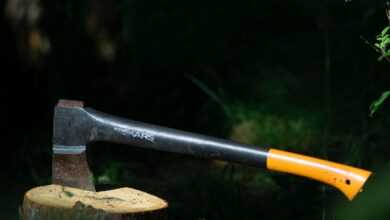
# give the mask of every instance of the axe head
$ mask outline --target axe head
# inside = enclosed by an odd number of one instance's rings
[[[89,137],[89,129],[92,123],[90,119],[83,108],[83,103],[78,101],[60,100],[55,109],[53,123],[53,147],[52,170],[52,182],[56,184],[78,188],[91,191],[95,191],[93,180],[93,176],[89,168],[86,155],[86,147]]]

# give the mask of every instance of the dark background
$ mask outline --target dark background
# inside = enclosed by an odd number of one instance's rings
[[[0,219],[17,219],[19,205],[25,191],[32,187],[50,183],[51,141],[53,107],[59,99],[81,100],[95,109],[137,120],[263,146],[269,146],[307,154],[361,167],[380,173],[387,167],[390,154],[389,141],[389,109],[387,104],[373,117],[369,117],[369,105],[390,87],[389,63],[376,61],[380,55],[362,39],[374,44],[377,35],[387,24],[384,1],[344,0],[310,1],[306,0],[268,1],[191,0],[187,1],[130,0],[110,1],[83,0],[55,1],[34,1],[6,0],[0,4],[1,27],[0,42],[1,66],[0,85],[1,109],[1,165]],[[368,219],[380,219],[388,214],[379,204],[388,204],[389,196],[375,187],[364,193],[371,198],[355,207],[338,192],[317,182],[258,169],[160,152],[156,152],[106,143],[100,143],[93,146],[88,155],[100,189],[129,186],[155,194],[170,202],[170,219],[338,219],[339,208],[357,210],[367,213]],[[372,201],[372,195],[381,195],[382,201]]]

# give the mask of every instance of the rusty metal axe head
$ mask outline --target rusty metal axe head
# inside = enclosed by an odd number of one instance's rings
[[[91,124],[89,119],[83,108],[83,102],[78,101],[60,100],[55,108],[53,124],[53,148],[52,171],[52,182],[56,184],[80,188],[86,190],[95,191],[93,180],[93,176],[89,168],[86,155],[86,145],[88,141],[90,128]]]

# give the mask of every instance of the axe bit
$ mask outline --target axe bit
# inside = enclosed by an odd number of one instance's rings
[[[203,158],[216,159],[257,167],[263,167],[269,170],[282,172],[310,178],[332,186],[340,190],[351,201],[361,189],[372,172],[346,165],[312,157],[271,148],[263,148],[208,136],[168,128],[130,120],[103,113],[90,108],[84,107],[81,101],[60,100],[56,106],[54,115],[53,146],[52,179],[53,183],[93,191],[95,190],[92,175],[86,160],[86,150],[88,143],[101,141],[117,143],[163,151],[186,154]]]

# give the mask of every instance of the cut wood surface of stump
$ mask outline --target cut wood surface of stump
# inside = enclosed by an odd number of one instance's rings
[[[168,206],[167,202],[157,197],[135,189],[129,188],[120,188],[107,191],[95,192],[57,185],[48,185],[34,188],[30,190],[25,194],[22,208],[21,209],[21,219],[24,220],[111,220],[143,220],[166,219],[166,210]]]

